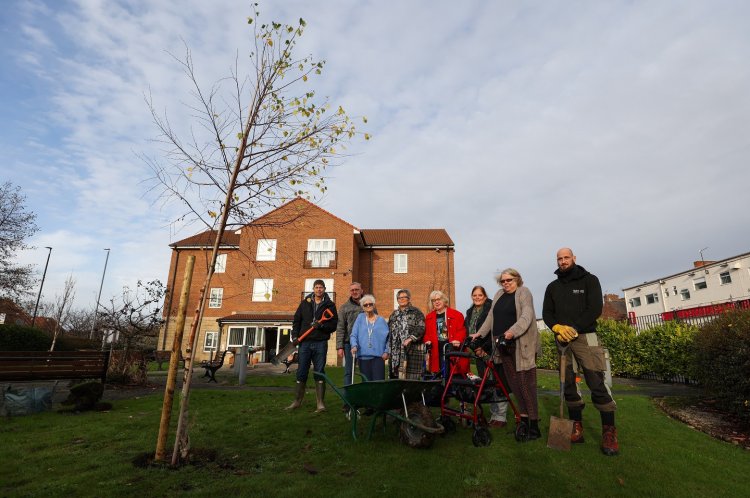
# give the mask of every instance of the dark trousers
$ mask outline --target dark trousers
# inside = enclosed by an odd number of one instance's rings
[[[382,357],[359,358],[360,372],[369,380],[385,380],[385,362]]]
[[[298,354],[299,366],[296,375],[296,380],[302,383],[306,383],[310,365],[311,361],[315,372],[325,373],[324,370],[326,360],[328,341],[314,341],[308,340],[300,343],[299,348],[299,356]]]

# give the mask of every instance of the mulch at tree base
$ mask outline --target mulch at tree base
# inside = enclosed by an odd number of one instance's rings
[[[685,398],[671,399],[668,403],[665,398],[655,398],[656,405],[669,416],[685,424],[694,429],[705,433],[713,437],[750,450],[750,427],[742,423],[739,418],[732,414],[718,409],[714,400],[701,398]]]

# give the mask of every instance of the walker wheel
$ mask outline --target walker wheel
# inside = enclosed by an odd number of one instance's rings
[[[489,430],[485,427],[480,427],[475,430],[472,437],[472,441],[475,447],[480,447],[489,446],[492,442],[492,436]]]

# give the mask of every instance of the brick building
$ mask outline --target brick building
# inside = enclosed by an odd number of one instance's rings
[[[224,233],[211,286],[206,295],[207,303],[203,321],[198,329],[199,339],[196,359],[206,359],[217,351],[246,345],[261,349],[254,355],[254,360],[266,362],[288,342],[294,313],[301,299],[311,291],[313,280],[324,279],[328,294],[339,306],[347,300],[349,283],[360,281],[365,291],[375,294],[379,313],[387,318],[396,306],[395,293],[399,288],[411,289],[413,304],[427,312],[429,292],[436,289],[444,291],[455,302],[454,244],[444,229],[360,229],[308,201],[297,198],[236,231]],[[174,336],[174,327],[187,255],[196,255],[196,261],[190,293],[189,311],[195,309],[216,233],[207,231],[171,244],[172,251],[165,308],[165,324],[160,333],[158,348],[170,350]],[[337,363],[333,334],[329,348],[329,364]],[[186,349],[192,313],[188,313],[182,350]]]

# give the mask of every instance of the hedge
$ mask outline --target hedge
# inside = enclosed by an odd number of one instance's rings
[[[701,328],[701,332],[695,342],[695,375],[708,395],[716,399],[720,407],[734,413],[746,424],[750,424],[750,310],[726,312]]]
[[[36,328],[14,324],[4,324],[0,326],[0,351],[48,351],[51,345],[52,339],[49,333]],[[55,350],[60,351],[72,351],[82,349],[98,349],[101,345],[95,341],[83,338],[62,335],[57,338]]]

